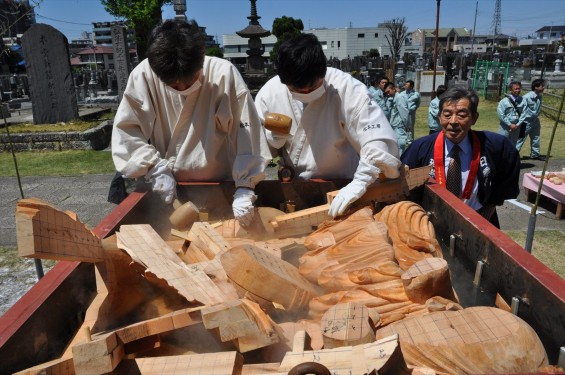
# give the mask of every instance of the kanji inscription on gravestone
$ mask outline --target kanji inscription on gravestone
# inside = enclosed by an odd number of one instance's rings
[[[115,72],[118,86],[118,99],[121,100],[126,87],[129,74],[131,70],[131,65],[128,45],[126,35],[125,28],[121,26],[112,26],[111,30],[112,36],[112,41],[114,57]]]
[[[43,24],[33,24],[23,35],[21,39],[26,62],[26,67],[30,88],[33,116],[33,123],[38,124],[50,124],[69,121],[79,117],[77,101],[71,71],[67,38],[60,32],[51,26]]]

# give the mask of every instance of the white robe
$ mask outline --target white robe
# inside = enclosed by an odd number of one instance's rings
[[[256,96],[255,104],[262,120],[268,112],[284,114],[292,118],[291,136],[286,142],[283,153],[285,165],[292,166],[300,179],[322,178],[327,179],[352,179],[361,158],[371,165],[376,166],[388,176],[393,178],[398,176],[399,158],[399,150],[394,132],[381,109],[372,98],[364,84],[339,70],[328,67],[324,82],[325,92],[322,97],[310,103],[302,111],[302,103],[294,100],[286,85],[282,84],[278,76],[271,79],[263,86]],[[270,131],[266,130],[267,139],[273,148],[277,143]]]
[[[167,159],[177,181],[223,181],[234,180],[236,186],[254,188],[256,184],[264,178],[264,169],[270,157],[268,145],[250,93],[241,76],[234,66],[226,60],[206,56],[204,62],[200,88],[186,96],[173,92],[156,75],[151,69],[147,59],[141,62],[130,74],[125,92],[115,117],[112,138],[112,154],[116,169],[127,177],[135,178],[145,176],[150,168],[162,159]]]

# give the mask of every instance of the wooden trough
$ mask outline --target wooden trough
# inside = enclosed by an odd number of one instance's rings
[[[179,200],[192,202],[210,222],[195,223],[190,231],[173,236],[167,219],[173,210],[145,192],[134,192],[91,231],[70,225],[77,222],[71,214],[51,210],[48,222],[54,227],[41,227],[41,241],[30,233],[18,233],[19,248],[23,255],[63,259],[0,319],[0,373],[192,373],[286,374],[296,366],[311,362],[322,364],[334,373],[442,373],[449,365],[462,367],[461,372],[473,371],[463,365],[465,348],[452,355],[444,368],[432,362],[409,363],[420,355],[409,348],[407,336],[416,343],[414,334],[407,334],[404,325],[429,317],[439,322],[483,320],[493,306],[509,306],[513,298],[519,299],[516,316],[497,308],[489,319],[512,328],[495,334],[495,342],[507,347],[510,333],[526,331],[533,334],[541,345],[526,341],[528,348],[541,347],[540,353],[528,352],[533,363],[529,373],[549,364],[558,364],[559,348],[565,344],[565,282],[497,229],[433,182],[410,193],[410,198],[421,206],[418,223],[423,223],[425,215],[435,229],[438,251],[430,250],[423,261],[411,262],[406,255],[392,274],[387,260],[379,273],[382,291],[368,286],[348,290],[347,297],[327,308],[329,300],[335,301],[336,283],[345,274],[358,276],[353,282],[359,284],[367,272],[354,269],[355,262],[342,260],[349,250],[362,245],[367,238],[387,238],[386,226],[364,215],[362,208],[346,220],[358,221],[360,245],[354,245],[342,230],[327,223],[307,239],[307,246],[327,246],[327,241],[335,241],[330,261],[336,263],[318,271],[311,256],[297,274],[298,258],[305,254],[304,243],[294,238],[302,238],[326,219],[326,194],[336,190],[348,181],[327,181],[281,183],[264,180],[257,188],[259,206],[283,208],[291,201],[297,210],[294,214],[269,213],[273,240],[226,240],[232,228],[217,222],[230,217],[234,184],[179,184]],[[34,210],[40,202],[21,202],[18,229],[32,228],[39,220]],[[360,290],[396,300],[396,313],[374,301],[369,302],[359,297]],[[435,283],[425,276],[434,273],[444,283],[451,280],[453,288],[444,288],[429,295],[425,292]],[[479,285],[473,284],[475,262],[483,262]],[[492,339],[477,326],[471,326],[482,343]],[[465,340],[465,332],[454,328],[451,340]],[[454,341],[430,344],[432,348],[455,347]],[[487,367],[493,373],[507,371],[507,367]],[[383,248],[378,256],[387,258],[393,250]],[[282,286],[276,290],[264,288],[271,283]],[[406,204],[405,211],[415,212],[414,205]],[[400,195],[391,195],[389,202],[399,201]],[[479,349],[468,349],[482,359]],[[408,235],[398,236],[413,244]],[[405,195],[410,188],[396,189]],[[374,251],[358,257],[376,256]],[[50,218],[60,215],[62,222]],[[472,310],[473,305],[487,310]]]

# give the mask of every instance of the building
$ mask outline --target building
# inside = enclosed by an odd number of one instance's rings
[[[112,46],[101,46],[97,45],[95,46],[91,45],[86,48],[76,53],[76,54],[71,60],[71,65],[74,67],[85,68],[95,70],[102,70],[106,71],[115,69],[114,62],[114,54]],[[130,48],[130,58],[133,59],[136,53],[135,49]]]
[[[500,33],[502,34],[490,35],[475,35],[475,42],[481,44],[485,44],[491,49],[495,47],[503,49],[507,49],[514,48],[518,46],[518,37]]]
[[[389,32],[384,26],[380,25],[378,27],[356,28],[330,29],[325,28],[317,29],[310,29],[303,32],[315,34],[320,42],[327,58],[336,58],[340,60],[365,55],[371,50],[378,50],[381,56],[391,55],[390,49],[385,37]],[[224,57],[236,64],[244,64],[247,56],[248,40],[235,34],[223,35]],[[266,51],[262,54],[265,59],[269,59],[271,50],[278,39],[273,35],[269,35],[271,36],[260,38]]]
[[[109,22],[93,22],[92,39],[95,45],[112,46],[112,37],[111,30],[112,26],[121,26],[126,28],[126,34],[128,41],[128,46],[131,48],[135,48],[135,32],[132,28],[127,28],[124,22],[118,21],[113,21]]]
[[[472,34],[471,30],[464,28],[438,28],[438,52],[457,51],[455,45],[472,45]],[[435,51],[436,29],[421,29],[419,28],[409,34],[407,42],[403,49],[403,53],[417,53],[422,56],[425,53],[431,53]]]
[[[539,29],[535,33],[535,37],[529,37],[525,39],[519,40],[519,46],[545,47],[554,43],[560,43],[565,44],[565,25],[561,25],[559,26],[545,26]]]
[[[356,28],[330,29],[325,28],[308,30],[307,32],[311,33],[317,36],[322,45],[322,47],[327,58],[336,58],[340,60],[366,55],[371,50],[377,50],[380,56],[391,56],[391,51],[385,36],[389,33],[382,23],[376,27]]]

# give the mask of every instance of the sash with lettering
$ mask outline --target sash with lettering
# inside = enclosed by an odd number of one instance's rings
[[[462,199],[470,199],[474,184],[476,180],[479,167],[480,153],[480,142],[477,135],[473,131],[469,131],[473,138],[472,141],[472,156],[469,174],[462,195]],[[443,186],[446,187],[446,181],[444,160],[444,152],[445,148],[444,143],[444,133],[440,132],[434,144],[434,164],[436,181]]]

